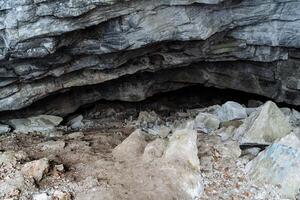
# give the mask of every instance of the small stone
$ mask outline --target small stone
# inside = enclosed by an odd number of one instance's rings
[[[74,132],[69,134],[68,133],[67,138],[71,139],[75,139],[84,137],[84,136],[83,132]]]
[[[81,115],[79,115],[71,119],[68,123],[68,124],[70,127],[71,128],[75,130],[77,130],[83,127],[83,122],[82,124],[83,116]]]
[[[55,164],[54,169],[59,172],[64,172],[64,165],[62,164],[58,165],[56,165]]]
[[[26,163],[21,170],[22,174],[25,176],[30,177],[39,182],[48,171],[49,169],[49,162],[47,158],[41,158],[43,159],[33,161],[31,162]]]
[[[51,199],[50,195],[49,197],[47,193],[41,193],[39,194],[34,194],[32,197],[33,200],[50,200]]]
[[[20,119],[13,119],[8,121],[7,123],[13,127],[17,133],[26,133],[37,132],[48,133],[51,131],[55,130],[55,127],[59,125],[63,120],[61,117],[54,116],[48,115],[38,115],[40,116],[26,118]]]
[[[194,127],[197,131],[203,132],[208,134],[215,130],[219,128],[220,124],[220,120],[214,115],[207,113],[199,113],[195,120]]]
[[[67,192],[65,192],[57,190],[55,191],[54,191],[53,195],[51,196],[53,196],[52,200],[71,200],[71,195]]]
[[[10,132],[11,128],[7,125],[0,124],[0,135],[3,134]]]
[[[65,142],[61,140],[56,141],[52,140],[42,143],[38,144],[37,147],[44,151],[58,151],[63,150],[63,149],[65,146]]]
[[[221,122],[234,120],[239,119],[243,119],[247,117],[246,109],[241,105],[238,103],[231,101],[229,101],[222,105],[220,109],[218,109],[217,114],[217,115]]]

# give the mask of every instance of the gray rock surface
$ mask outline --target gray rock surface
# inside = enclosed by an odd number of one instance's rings
[[[246,107],[245,109],[243,106],[236,102],[230,101],[227,102],[221,106],[221,108],[217,110],[217,113],[216,113],[220,120],[223,122],[240,119],[243,119],[247,117]]]
[[[220,120],[214,115],[207,113],[199,113],[195,119],[194,124],[194,128],[198,131],[200,131],[206,133],[211,133],[213,131],[218,129],[220,125]]]
[[[294,132],[274,142],[269,148],[259,154],[256,158],[247,165],[247,169],[250,176],[255,182],[259,184],[268,183],[278,187],[280,192],[281,192],[282,198],[294,199],[299,191],[300,185],[300,176],[299,178],[300,170],[300,141]]]
[[[291,126],[289,122],[281,111],[274,102],[269,101],[264,104],[260,110],[251,114],[240,127],[236,130],[235,134],[235,138],[237,138],[240,142],[240,144],[260,144],[267,145],[273,143],[277,139],[281,138],[289,134],[292,130]]]
[[[12,126],[15,130],[14,131],[18,133],[26,133],[37,132],[48,133],[51,131],[55,130],[55,127],[59,125],[63,120],[61,117],[54,116],[48,115],[40,115],[38,116],[21,119],[13,119],[8,121],[7,123]]]
[[[0,124],[0,134],[8,133],[11,129],[8,125],[6,125]]]
[[[277,101],[300,105],[300,72],[299,68],[300,26],[299,1],[273,0],[243,0],[239,1],[223,0],[143,0],[139,1],[103,0],[55,0],[51,1],[41,0],[0,0],[0,112],[19,110],[23,112],[65,115],[72,112],[82,105],[102,99],[115,100],[139,101],[156,93],[173,90],[196,83],[223,88],[229,88],[257,94],[272,98]]]

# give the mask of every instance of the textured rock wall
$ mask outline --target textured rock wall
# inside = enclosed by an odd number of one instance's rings
[[[300,2],[296,0],[127,0],[0,0],[0,113],[15,110],[25,110],[32,109],[32,112],[64,115],[74,111],[80,106],[100,99],[138,101],[160,92],[172,90],[194,84],[201,84],[223,88],[229,88],[257,94],[272,98],[277,101],[300,105]]]

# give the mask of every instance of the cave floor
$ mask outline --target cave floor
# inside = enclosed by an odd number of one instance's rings
[[[153,179],[151,168],[150,170],[138,161],[132,161],[130,164],[117,161],[112,157],[112,150],[126,138],[134,130],[134,126],[117,129],[110,128],[105,131],[87,131],[63,133],[62,131],[53,132],[47,135],[35,134],[28,135],[20,134],[12,134],[0,137],[0,146],[2,152],[9,152],[17,158],[18,162],[13,162],[13,158],[9,165],[3,165],[1,168],[0,185],[7,184],[7,177],[14,179],[14,184],[23,189],[15,191],[13,185],[11,193],[7,194],[4,199],[43,199],[43,195],[53,199],[155,199],[155,190],[145,191],[145,187],[149,185],[142,185]],[[272,187],[260,188],[251,183],[244,172],[245,165],[250,159],[246,157],[238,157],[239,146],[233,142],[222,142],[219,136],[211,135],[199,134],[197,146],[204,186],[204,192],[200,198],[205,200],[214,199],[261,199],[258,195],[265,195],[263,199],[279,199],[275,191]],[[49,161],[49,167],[42,180],[33,182],[17,178],[20,170],[26,162],[42,159],[46,157]],[[173,193],[177,193],[170,188],[167,195],[163,199],[174,199]],[[64,196],[60,198],[56,198],[55,194]],[[158,188],[160,183],[154,183]],[[153,165],[154,169],[160,167]]]
[[[163,187],[164,183],[159,177],[154,177],[160,167],[158,163],[145,164],[143,160],[134,159],[129,162],[123,162],[115,159],[112,153],[114,148],[121,143],[135,130],[140,127],[136,121],[140,112],[155,110],[164,123],[173,124],[180,124],[190,118],[194,118],[201,109],[210,105],[224,103],[227,97],[221,93],[217,95],[213,91],[211,94],[201,95],[175,94],[140,103],[100,102],[91,106],[79,109],[76,114],[82,114],[84,126],[79,130],[70,130],[64,123],[58,130],[45,134],[38,133],[28,134],[22,134],[12,133],[0,136],[0,170],[0,199],[10,200],[15,199],[37,199],[41,200],[48,199],[92,199],[103,199],[108,200],[113,199],[178,199],[177,191],[170,187]],[[254,157],[242,154],[238,143],[231,140],[224,141],[216,134],[208,134],[198,133],[197,140],[198,154],[204,189],[200,199],[206,200],[217,199],[229,199],[233,200],[250,199],[280,199],[275,189],[270,186],[258,187],[250,181],[245,172],[245,164]],[[22,168],[29,162],[41,159],[46,159],[48,164],[40,180],[25,179],[22,175]],[[157,195],[163,191],[165,196],[161,198]],[[211,98],[212,94],[217,98]]]

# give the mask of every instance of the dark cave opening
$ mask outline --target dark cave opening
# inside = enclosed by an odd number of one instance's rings
[[[248,107],[249,100],[259,101],[264,102],[271,99],[266,97],[258,95],[235,90],[229,89],[223,89],[212,87],[206,87],[202,85],[198,85],[189,86],[173,91],[156,94],[150,97],[145,100],[136,102],[128,102],[116,100],[115,101],[101,100],[82,106],[73,113],[68,116],[71,116],[81,114],[85,115],[85,117],[88,117],[88,113],[100,111],[104,109],[111,108],[115,109],[119,112],[126,110],[134,110],[138,112],[143,110],[152,111],[163,114],[168,114],[169,112],[173,112],[184,111],[188,109],[204,108],[215,105],[221,105],[228,101],[234,101],[244,105]],[[286,104],[280,104],[280,106],[286,106]]]

